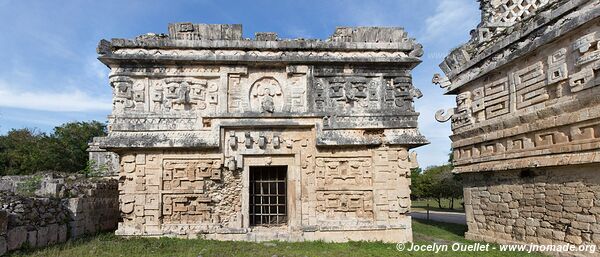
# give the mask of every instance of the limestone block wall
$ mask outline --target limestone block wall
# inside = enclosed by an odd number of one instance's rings
[[[469,239],[503,243],[509,243],[513,242],[555,245],[569,243],[577,245],[586,244],[600,244],[600,178],[597,173],[597,166],[589,165],[578,165],[567,167],[538,169],[534,171],[530,170],[469,174],[463,175],[468,186],[464,188],[465,209],[467,217],[468,231],[465,236]]]
[[[24,176],[17,178],[12,178],[5,185],[4,190],[0,192],[0,255],[10,251],[32,247],[42,247],[63,242],[89,234],[94,234],[101,231],[109,231],[115,229],[119,218],[117,181],[99,178],[91,179],[78,178],[74,181],[70,180],[75,178],[48,176],[39,181],[39,189],[29,195],[22,195],[26,193],[16,189],[20,183],[32,183],[31,176]],[[15,191],[22,194],[14,194]]]
[[[70,238],[77,238],[83,235],[87,235],[94,234],[101,231],[111,231],[116,229],[119,218],[118,193],[117,189],[118,185],[116,180],[109,180],[104,182],[95,182],[89,183],[85,193],[76,197],[72,197],[61,200],[63,206],[68,209],[69,217],[69,222],[68,226]]]

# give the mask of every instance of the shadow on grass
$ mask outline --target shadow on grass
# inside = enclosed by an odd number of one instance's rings
[[[463,242],[468,241],[464,239],[464,235],[467,230],[467,226],[460,224],[455,224],[424,220],[413,218],[413,224],[412,222],[413,230],[413,236],[415,241],[440,241]]]

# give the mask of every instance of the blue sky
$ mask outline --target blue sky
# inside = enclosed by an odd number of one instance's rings
[[[454,106],[454,97],[444,96],[442,90],[430,82],[433,74],[441,72],[437,66],[451,49],[468,40],[469,31],[475,27],[479,21],[478,1],[472,0],[406,0],[372,1],[361,0],[315,1],[258,0],[246,1],[145,1],[77,0],[47,1],[40,0],[0,0],[0,135],[14,128],[37,128],[42,131],[51,131],[53,127],[69,121],[82,120],[105,120],[111,109],[111,91],[108,81],[108,69],[98,61],[95,49],[100,39],[121,38],[130,38],[150,32],[166,34],[168,22],[221,23],[243,24],[244,37],[253,37],[255,32],[277,32],[281,38],[327,38],[337,26],[402,26],[424,46],[425,52],[422,63],[413,71],[414,83],[425,95],[416,101],[416,110],[422,113],[419,120],[421,132],[433,143],[416,150],[422,167],[444,163],[447,159],[450,147],[450,128],[448,123],[441,124],[434,120],[435,110]]]

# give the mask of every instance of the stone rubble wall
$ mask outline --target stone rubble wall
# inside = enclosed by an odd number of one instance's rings
[[[501,243],[563,244],[568,243],[577,245],[588,244],[600,244],[600,178],[597,174],[597,166],[589,165],[532,170],[485,173],[469,173],[463,175],[466,180],[468,186],[464,188],[465,209],[467,217],[468,231],[465,235],[467,239]]]
[[[119,217],[117,181],[113,179],[96,178],[88,179],[78,176],[57,176],[46,174],[38,181],[39,189],[28,194],[19,188],[19,184],[27,183],[36,177],[32,176],[16,176],[0,178],[0,231],[0,255],[19,249],[48,246],[83,236],[116,229]]]

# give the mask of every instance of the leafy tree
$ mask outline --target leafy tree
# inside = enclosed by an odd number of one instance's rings
[[[450,199],[450,208],[454,209],[454,199],[462,197],[462,183],[460,177],[452,173],[453,167],[451,163],[453,155],[450,152],[449,157],[449,163],[441,166],[431,166],[425,169],[424,171],[419,168],[414,170],[411,174],[411,194],[414,199],[421,199],[428,198],[436,200],[440,209],[442,208],[442,199]]]
[[[60,154],[55,163],[55,170],[67,172],[77,172],[83,170],[86,166],[88,159],[88,152],[87,154],[88,143],[95,137],[106,135],[106,125],[97,121],[90,122],[77,122],[67,123],[55,128],[52,136],[53,142],[53,152]]]
[[[8,132],[7,135],[0,137],[0,175],[23,174],[31,174],[37,171],[45,170],[49,168],[47,164],[50,156],[48,152],[50,143],[50,139],[45,133],[41,133],[35,130],[24,128],[22,129],[14,129]]]
[[[106,126],[102,123],[95,121],[91,122],[77,122],[67,123],[55,128],[53,133],[49,135],[37,131],[32,129],[14,129],[8,132],[6,135],[0,136],[0,175],[17,175],[32,174],[37,172],[50,170],[68,172],[77,172],[84,169],[86,165],[88,157],[86,150],[93,137],[106,135]]]
[[[411,199],[413,200],[420,199],[425,197],[425,193],[424,184],[422,181],[423,173],[422,169],[419,166],[418,168],[412,169],[411,172],[411,183],[410,187],[411,191]]]

